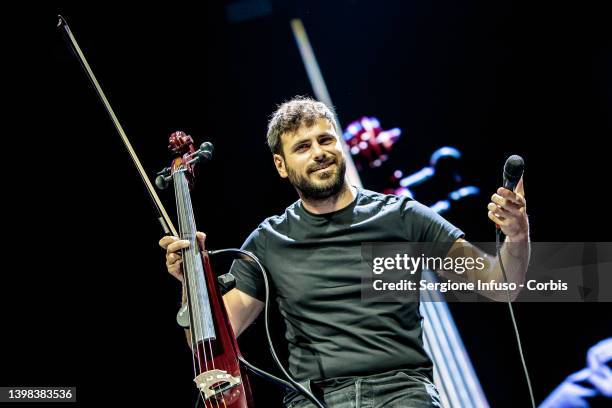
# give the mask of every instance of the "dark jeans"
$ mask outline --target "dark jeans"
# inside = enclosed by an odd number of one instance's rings
[[[329,408],[422,408],[441,407],[438,393],[433,383],[423,374],[407,370],[395,370],[385,373],[363,377],[347,377],[302,383],[306,388],[310,388],[314,395]],[[315,406],[301,395],[290,393],[285,398],[286,408],[310,408]]]

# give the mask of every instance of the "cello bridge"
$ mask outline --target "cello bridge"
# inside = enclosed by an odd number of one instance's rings
[[[204,399],[208,399],[224,392],[240,384],[242,379],[239,377],[234,377],[225,371],[216,369],[204,372],[195,377],[194,381],[200,391],[204,395]]]

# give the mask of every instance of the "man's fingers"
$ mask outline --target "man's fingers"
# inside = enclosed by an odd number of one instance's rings
[[[487,207],[488,210],[492,212],[497,216],[503,219],[509,218],[514,216],[514,214],[508,211],[494,203],[489,203]]]
[[[491,204],[503,210],[503,212],[512,214],[517,216],[521,216],[520,208],[521,210],[521,206],[512,201],[506,199],[496,194],[491,197],[492,203],[489,204],[489,210],[496,211]]]
[[[187,240],[181,240],[175,237],[167,236],[160,239],[160,246],[166,249],[168,253],[176,252],[182,249],[190,247],[190,242]],[[206,237],[205,233],[197,232],[196,236],[197,236],[200,245],[203,250],[204,246]]]
[[[176,260],[171,260],[167,259],[166,261],[166,265],[170,273],[178,272],[182,271],[181,270],[182,259],[180,258]]]
[[[182,255],[179,251],[190,246],[190,242],[187,240],[182,240],[174,236],[165,236],[160,239],[159,244],[162,248],[166,249],[166,266],[169,273],[183,283],[182,262]]]
[[[520,206],[525,206],[525,201],[524,197],[514,192],[502,187],[501,187],[497,189],[497,194],[505,199],[506,199]]]
[[[522,175],[515,189],[515,192],[524,198],[525,197],[524,186],[523,177]]]
[[[165,236],[160,239],[159,244],[163,249],[167,249],[168,245],[177,240],[178,240],[178,238],[174,236]]]
[[[176,241],[172,243],[167,246],[167,253],[176,252],[182,249],[187,248],[190,246],[190,242],[187,240],[176,240]]]
[[[181,254],[174,252],[167,255],[167,263],[169,266],[172,265],[178,261],[182,260]]]
[[[186,240],[182,240],[173,236],[165,236],[159,241],[159,245],[166,250],[166,266],[169,273],[182,282],[183,280],[182,265],[183,259],[180,250],[190,247],[190,241]],[[196,235],[200,249],[204,250],[206,235],[201,232],[197,232]]]
[[[492,201],[497,204],[504,207],[508,206],[509,207],[519,208],[521,205],[516,201],[510,198],[506,198],[498,194],[493,194],[491,197],[491,201]]]
[[[170,274],[181,281],[183,280],[182,267],[181,269],[182,259],[180,259],[172,265],[168,265],[167,267]]]
[[[202,251],[206,248],[205,247],[206,234],[198,231],[197,233],[196,231],[196,236],[198,240],[200,248]]]
[[[501,226],[505,226],[505,218],[502,217],[497,215],[493,212],[492,211],[488,211],[488,216],[492,221]]]

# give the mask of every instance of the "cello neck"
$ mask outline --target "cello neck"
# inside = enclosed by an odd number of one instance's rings
[[[189,184],[185,175],[184,171],[179,170],[174,172],[173,176],[176,200],[180,238],[190,242],[190,247],[182,250],[184,277],[186,281],[187,297],[191,314],[192,340],[194,345],[205,340],[214,340],[216,337],[208,291],[200,249],[196,236],[197,229],[195,222],[189,189]]]

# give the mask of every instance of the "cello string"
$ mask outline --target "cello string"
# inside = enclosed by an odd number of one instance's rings
[[[196,355],[198,351],[197,346],[197,335],[194,329],[194,321],[192,313],[193,311],[193,299],[191,291],[191,286],[187,270],[185,257],[183,255],[183,275],[185,282],[187,293],[187,301],[190,320],[190,327],[192,355],[194,374],[196,378],[199,374],[199,364]],[[183,226],[181,220],[181,200],[179,199],[180,183],[179,171],[175,170],[172,174],[175,188],[175,196],[177,212],[179,224],[179,231],[178,238],[182,239],[184,235]],[[193,353],[193,347],[196,346],[196,354]]]
[[[216,370],[215,364],[215,360],[213,351],[212,346],[212,340],[208,339],[207,343],[210,354],[210,357],[213,370]],[[205,278],[205,269],[204,260],[199,252],[200,260],[199,264],[203,267],[199,272]],[[210,326],[214,328],[214,324],[212,316],[208,313],[205,314],[207,323],[210,323]],[[196,230],[195,225],[195,220],[193,212],[193,208],[191,208],[189,213],[194,231]],[[224,392],[221,392],[221,400],[224,406],[227,407],[227,402],[226,404]],[[215,281],[211,281],[209,285],[214,285]],[[218,407],[218,400],[219,399],[215,398],[217,405]],[[189,200],[188,205],[191,205],[191,200]],[[198,249],[204,249],[203,247]],[[211,310],[210,308],[207,310]],[[209,301],[210,303],[210,296]]]
[[[189,189],[184,178],[184,182],[183,186],[184,190],[183,200],[185,205],[185,217],[188,223],[190,231],[190,238],[194,241],[190,242],[191,246],[194,250],[192,253],[193,257],[194,269],[193,269],[200,278],[204,279],[204,283],[206,284],[203,261],[200,252],[199,244],[197,242],[195,218],[193,213],[193,209],[189,193]],[[206,345],[210,352],[210,357],[212,368],[212,370],[215,370],[214,355],[212,349],[212,341],[210,337],[204,340],[202,345],[205,357],[207,354]],[[204,312],[203,308],[199,311],[203,312],[203,320],[207,327],[214,327],[212,317],[209,312],[211,310],[209,306]],[[202,281],[198,278],[197,283],[198,283],[197,288],[201,291],[206,291],[207,287],[201,288],[199,284]],[[221,398],[224,406],[227,406],[225,401],[224,394],[221,392]],[[218,399],[215,396],[214,400],[218,408],[219,406]],[[206,364],[206,369],[208,370],[208,363],[206,357],[205,358]],[[200,301],[200,296],[198,296],[198,301]]]
[[[197,289],[198,283],[193,274],[193,256],[192,258],[193,243],[191,239],[190,229],[186,219],[185,202],[185,180],[184,171],[182,168],[178,177],[178,182],[175,188],[180,205],[178,206],[179,222],[184,233],[181,239],[189,238],[191,251],[184,252],[184,271],[189,277],[191,283],[190,288],[190,294],[191,302],[190,306],[191,322],[191,330],[194,335],[192,338],[192,347],[195,347],[195,351],[197,362],[197,366],[196,377],[202,373],[202,356],[200,352],[200,346],[199,339],[203,338],[202,327],[201,323],[199,298]],[[203,397],[201,388],[197,387],[199,393],[204,403],[205,408],[208,408],[210,403]],[[204,354],[204,366],[206,371],[208,371],[208,365]]]
[[[190,244],[189,256],[185,256],[185,260],[189,265],[185,265],[185,269],[193,273],[192,277],[195,284],[192,290],[195,296],[195,302],[193,310],[194,321],[198,321],[199,331],[197,338],[203,339],[202,349],[203,353],[205,370],[209,372],[209,367],[205,343],[210,340],[205,339],[203,325],[205,322],[201,315],[202,309],[200,294],[202,290],[200,286],[200,279],[198,279],[198,270],[195,256],[199,255],[198,247],[196,243],[195,228],[195,223],[192,222],[193,212],[190,204],[189,189],[185,175],[185,168],[181,169],[179,188],[180,200],[180,224],[188,236]],[[196,340],[196,348],[199,361],[201,363],[200,345],[198,340]],[[205,407],[209,402],[212,408],[213,403],[204,398]]]
[[[191,259],[187,251],[183,250],[183,270],[185,278],[188,283],[188,292],[189,296],[188,300],[192,338],[192,355],[194,366],[195,377],[201,374],[201,370],[202,356],[201,357],[198,338],[200,338],[201,333],[198,332],[198,327],[201,327],[198,311],[199,309],[197,295],[194,300],[194,289],[197,294],[197,281],[193,283],[191,272],[193,270]],[[184,189],[183,187],[185,179],[182,169],[178,169],[174,174],[177,209],[181,234],[180,238],[183,240],[188,229],[185,224],[184,196]],[[203,398],[205,408],[209,407],[207,400]],[[202,395],[201,388],[197,387],[199,393]],[[204,357],[205,366],[207,366],[206,361],[206,357]],[[193,288],[195,283],[196,289]],[[195,354],[193,349],[195,346]]]

